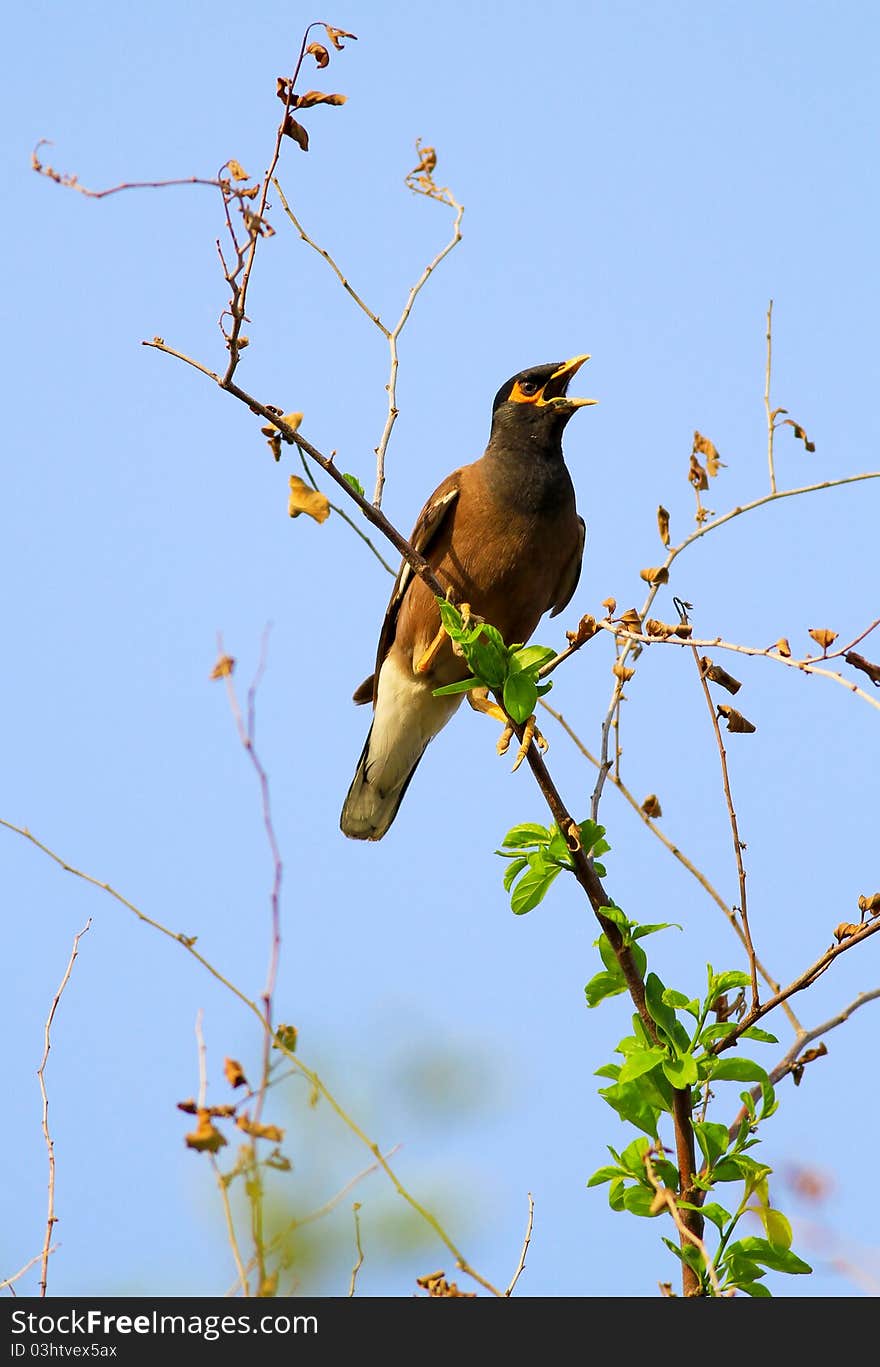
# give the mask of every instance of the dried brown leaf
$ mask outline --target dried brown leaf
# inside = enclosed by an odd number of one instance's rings
[[[207,1110],[199,1110],[197,1129],[185,1135],[185,1142],[187,1146],[197,1151],[216,1153],[228,1142],[221,1132],[215,1127]]]
[[[809,636],[826,652],[837,638],[838,633],[826,628],[809,629]]]
[[[306,52],[314,56],[316,63],[319,68],[324,68],[329,64],[330,58],[329,53],[325,47],[318,43],[310,43],[306,49]]]
[[[880,915],[880,891],[870,896],[860,895],[858,899],[858,904],[863,920],[866,915],[873,919]]]
[[[199,1109],[197,1103],[193,1097],[184,1101],[176,1103],[178,1109],[189,1114],[197,1114]]]
[[[780,637],[775,644],[774,648],[779,654],[785,658],[791,658],[791,648],[788,640],[784,637]]]
[[[320,104],[326,104],[334,106],[342,106],[347,100],[347,96],[337,93],[328,93],[312,90],[306,92],[302,95],[294,97],[290,104],[298,109],[311,107]]]
[[[644,624],[644,633],[649,636],[660,639],[667,639],[677,632],[674,625],[665,623],[658,619],[648,618]]]
[[[245,172],[238,161],[234,159],[230,159],[226,164],[226,169],[228,169],[229,173],[236,182],[249,179],[248,173]]]
[[[670,533],[669,526],[670,516],[668,510],[663,505],[659,505],[657,511],[657,520],[659,533],[664,546],[668,546],[670,542]]]
[[[300,147],[304,151],[308,151],[309,145],[309,136],[307,130],[299,123],[295,120],[291,114],[288,114],[283,131],[284,135],[291,137]]]
[[[580,620],[575,632],[566,632],[566,637],[571,645],[582,645],[594,636],[599,629],[595,618],[589,614],[585,614]]]
[[[330,514],[330,504],[326,495],[319,491],[312,488],[298,476],[292,475],[288,478],[290,490],[288,504],[289,515],[293,518],[304,512],[319,523],[325,522]]]
[[[741,682],[732,676],[719,665],[715,665],[710,658],[705,656],[700,659],[700,667],[703,677],[720,685],[732,694],[736,694],[741,686]]]
[[[848,651],[844,656],[844,660],[853,667],[865,673],[876,686],[880,686],[880,665],[874,664],[861,655],[854,651]]]
[[[809,440],[805,431],[801,425],[789,418],[784,418],[783,423],[792,427],[795,438],[803,441],[806,451],[812,453],[815,451],[815,444]],[[781,412],[787,410],[777,410]]]
[[[622,682],[628,682],[634,675],[635,671],[633,668],[626,666],[619,662],[616,662],[612,667],[612,673]]]
[[[642,812],[648,817],[652,819],[656,819],[662,817],[662,810],[660,802],[656,794],[651,793],[647,796],[641,805]]]
[[[861,925],[852,923],[841,922],[834,930],[834,937],[838,943],[855,935],[861,930]]]
[[[431,176],[437,165],[437,157],[436,148],[429,146],[421,146],[418,139],[416,145],[420,158],[419,164],[408,173],[410,176],[421,174]]]
[[[705,455],[707,471],[710,477],[716,477],[720,468],[726,468],[725,463],[721,461],[717,449],[711,441],[696,430],[694,433],[693,452]]]
[[[616,611],[617,602],[614,597],[608,597],[602,601],[602,606],[606,609],[608,614],[611,615]]]
[[[674,633],[677,636],[683,639],[687,639],[692,635],[693,627],[691,623],[680,623],[675,626]]]
[[[284,1136],[284,1131],[277,1126],[252,1122],[246,1114],[241,1114],[236,1120],[236,1127],[253,1138],[267,1139],[275,1143],[280,1143]]]
[[[734,733],[752,733],[756,731],[756,726],[736,710],[724,704],[716,704],[717,713],[726,720],[728,731]]]
[[[247,1078],[239,1062],[227,1056],[224,1060],[224,1074],[229,1085],[234,1088],[247,1085]]]
[[[426,1289],[429,1297],[446,1297],[475,1298],[477,1293],[461,1291],[455,1282],[447,1282],[444,1271],[439,1271],[416,1279],[419,1286]]]
[[[624,612],[618,620],[622,628],[627,631],[635,633],[641,633],[642,626],[640,617],[636,609],[632,608]]]
[[[292,83],[288,77],[280,76],[276,78],[276,95],[283,103],[287,104],[288,96],[292,89]]]
[[[641,569],[640,573],[640,577],[651,586],[661,585],[667,583],[669,579],[669,574],[668,569],[664,566]]]
[[[697,492],[708,490],[709,486],[707,473],[704,467],[698,461],[696,455],[692,454],[690,458],[690,465],[688,475],[688,479]]]
[[[336,50],[344,50],[344,44],[339,40],[342,38],[349,38],[356,41],[358,35],[334,27],[325,23],[324,26],[329,40]]]
[[[230,676],[233,672],[236,663],[235,658],[225,654],[220,656],[211,673],[210,678],[214,680]]]

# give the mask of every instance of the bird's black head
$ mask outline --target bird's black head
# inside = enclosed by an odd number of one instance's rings
[[[544,364],[521,371],[502,386],[495,397],[492,413],[492,437],[524,438],[531,443],[557,445],[567,422],[578,408],[595,404],[597,400],[567,397],[567,389],[570,381],[581,366],[589,359],[589,355],[578,355],[565,362]]]

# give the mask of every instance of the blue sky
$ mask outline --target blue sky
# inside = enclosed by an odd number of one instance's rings
[[[271,870],[256,787],[221,685],[209,681],[220,632],[246,690],[272,623],[256,723],[285,870],[278,1016],[299,1026],[301,1054],[367,1129],[485,1277],[506,1285],[518,1259],[530,1191],[537,1205],[523,1295],[651,1295],[676,1273],[654,1223],[615,1216],[585,1181],[625,1132],[597,1094],[595,1073],[629,1026],[620,1000],[588,1012],[582,987],[596,969],[595,924],[572,884],[522,919],[511,915],[494,849],[515,821],[546,819],[530,776],[494,758],[495,730],[465,708],[427,754],[389,837],[376,847],[346,842],[336,824],[366,727],[349,694],[370,669],[390,580],[338,516],[321,526],[285,512],[292,457],[273,463],[254,417],[192,370],[140,345],[154,334],[216,369],[225,359],[215,321],[227,298],[213,243],[223,226],[214,192],[196,187],[87,199],[34,176],[28,158],[38,138],[54,140],[45,158],[90,186],[214,173],[231,156],[256,176],[266,166],[279,113],[274,78],[291,67],[309,11],[275,4],[159,4],[148,7],[36,4],[12,14],[2,139],[9,204],[3,371],[7,386],[2,534],[6,720],[0,813],[197,946],[249,994],[259,994],[267,967]],[[301,220],[383,318],[395,320],[412,284],[449,237],[451,214],[404,188],[418,136],[438,149],[437,177],[465,206],[462,241],[421,294],[400,343],[399,418],[389,449],[385,511],[405,533],[439,479],[483,450],[496,388],[519,368],[590,351],[578,388],[601,401],[571,422],[565,448],[589,534],[581,584],[568,611],[535,634],[549,646],[610,594],[624,607],[644,599],[640,568],[660,562],[656,505],[670,509],[674,541],[694,527],[687,467],[694,428],[713,439],[725,464],[706,499],[718,514],[767,492],[764,314],[774,299],[773,398],[808,430],[813,455],[785,429],[776,438],[780,488],[877,469],[876,17],[865,5],[577,3],[464,5],[352,4],[325,17],[359,36],[308,82],[349,95],[345,107],[308,110],[311,151],[285,146],[279,180]],[[251,1018],[180,949],[8,831],[0,830],[5,936],[2,1007],[8,1074],[1,1279],[41,1248],[47,1172],[36,1077],[47,1011],[78,930],[93,918],[56,1019],[47,1081],[56,1143],[58,1232],[49,1291],[155,1294],[223,1292],[235,1276],[206,1163],[184,1149],[177,1101],[198,1088],[194,1019],[202,1009],[213,1100],[224,1100],[223,1054],[257,1071],[260,1043]],[[736,703],[759,729],[728,744],[758,952],[783,982],[814,961],[879,881],[876,814],[877,710],[830,681],[731,655],[723,663],[745,683]],[[785,634],[802,654],[816,625],[852,639],[877,616],[877,484],[869,481],[763,507],[696,543],[676,564],[671,590],[692,603],[699,634],[764,647]],[[241,384],[264,401],[304,412],[303,434],[371,488],[388,372],[386,343],[276,209],[254,273]],[[759,1153],[782,1174],[797,1164],[834,1174],[834,1202],[818,1211],[777,1187],[817,1273],[777,1293],[847,1295],[865,1290],[833,1258],[876,1271],[877,1186],[862,1176],[878,1115],[871,1004],[827,1038],[830,1054],[782,1097]],[[709,719],[687,653],[661,647],[644,655],[623,716],[624,776],[636,795],[660,794],[664,828],[731,903],[737,900],[735,866]],[[609,889],[632,917],[681,922],[652,946],[663,980],[698,992],[706,967],[742,967],[740,945],[703,891],[608,789]],[[298,1085],[273,1102],[295,1167],[287,1192],[301,1211],[318,1207],[371,1160]],[[361,1182],[364,1294],[411,1295],[415,1276],[451,1262],[430,1238],[395,1260],[380,1251],[400,1201],[375,1174]],[[599,637],[559,674],[551,699],[593,750],[612,690],[610,638]],[[880,980],[876,939],[840,959],[798,1006],[806,1027],[827,1019]],[[327,1218],[327,1259],[309,1289],[344,1295],[354,1256],[349,1197]],[[571,806],[586,815],[594,773],[551,723],[550,771]],[[809,1248],[807,1225],[827,1224],[836,1241]]]

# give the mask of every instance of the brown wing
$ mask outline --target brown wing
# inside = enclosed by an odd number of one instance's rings
[[[407,561],[403,560],[394,585],[380,634],[377,650],[375,672],[359,686],[353,695],[353,701],[359,704],[375,701],[376,683],[379,671],[394,638],[400,608],[414,573]],[[459,494],[459,471],[455,471],[440,484],[421,511],[409,540],[414,549],[425,558],[446,516]]]
[[[575,591],[580,577],[586,532],[585,524],[582,518],[578,517],[579,527],[579,538],[577,548],[565,568],[555,591],[553,603],[553,609],[549,616],[554,617],[564,610],[570,601]]]

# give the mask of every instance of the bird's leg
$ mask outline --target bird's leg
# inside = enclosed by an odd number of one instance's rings
[[[501,707],[488,699],[488,689],[484,687],[471,689],[467,696],[470,704],[475,710],[502,722],[504,728],[496,746],[498,755],[506,754],[515,729]],[[541,751],[547,751],[548,743],[537,727],[536,718],[533,713],[525,722],[522,740],[511,772],[516,772],[524,759],[533,739]]]
[[[413,666],[414,674],[424,674],[430,672],[448,634],[442,622],[440,628],[431,642]],[[470,604],[462,603],[458,608],[462,618],[462,625],[465,629],[470,623],[471,617]]]

